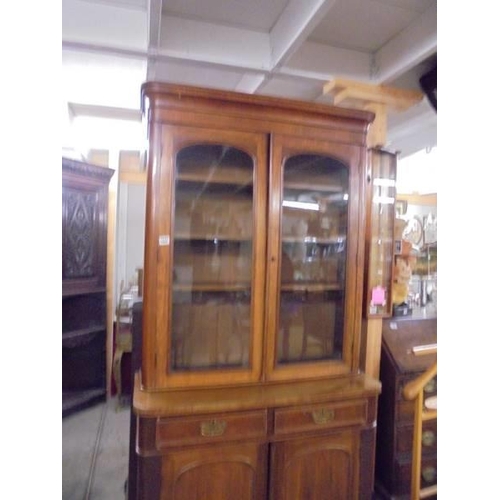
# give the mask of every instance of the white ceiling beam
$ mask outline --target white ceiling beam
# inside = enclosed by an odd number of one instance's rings
[[[405,157],[419,150],[436,146],[437,142],[437,121],[436,112],[426,100],[424,100],[404,112],[389,114],[388,118],[387,135],[387,146],[391,149],[396,149],[404,152]]]
[[[84,116],[131,121],[141,122],[141,111],[138,109],[121,108],[105,106],[93,105],[69,102],[67,105],[68,107],[68,114],[72,120],[75,116]]]
[[[307,3],[302,0],[290,0],[272,29],[270,33],[271,55],[271,64],[272,68],[279,67],[286,63],[288,59],[307,38],[331,7],[332,7],[336,0],[309,0]]]
[[[108,56],[114,56],[133,59],[146,60],[148,55],[147,50],[137,50],[107,45],[85,42],[66,41],[62,40],[62,50],[81,52],[88,52]]]
[[[286,65],[279,70],[279,74],[286,74],[292,76],[317,79],[325,81],[329,81],[335,78],[345,78],[368,82],[370,79],[371,56],[367,53],[358,51],[338,48],[314,42],[304,42],[301,46],[289,60]]]
[[[265,33],[180,18],[168,16],[162,16],[161,38],[158,56],[179,59],[196,62],[202,62],[252,70],[266,71],[270,70],[270,52],[269,35]]]
[[[245,73],[237,85],[234,90],[240,92],[252,94],[256,92],[256,90],[262,86],[267,79],[267,75],[264,73]]]
[[[390,135],[392,130],[388,129],[387,134],[388,140],[387,147],[391,150],[399,152],[399,158],[402,159],[420,151],[430,149],[437,146],[437,129],[436,124],[430,125],[427,124],[414,130],[413,134],[407,134],[394,138]]]
[[[148,30],[147,34],[148,40],[147,44],[149,53],[159,48],[160,44],[161,36],[161,18],[162,14],[163,0],[148,0],[147,19]]]
[[[321,44],[310,42],[305,42],[292,58],[287,65],[280,68],[263,70],[255,65],[251,66],[240,60],[236,63],[222,56],[217,62],[205,60],[201,57],[193,59],[193,52],[186,53],[161,48],[154,58],[156,64],[173,61],[201,68],[219,68],[225,70],[244,70],[245,73],[235,90],[248,93],[254,93],[263,88],[273,74],[285,79],[294,80],[298,79],[315,81],[322,85],[333,78],[338,76],[366,81],[370,80],[370,68],[371,58],[368,54],[357,51],[336,48]],[[325,66],[329,68],[328,72],[321,71]],[[151,57],[149,71],[151,71]],[[317,97],[322,97],[320,92]]]
[[[157,71],[157,61],[156,57],[161,43],[161,25],[163,0],[148,0],[147,14],[148,28],[148,40],[147,45],[148,59],[146,77],[147,80],[152,81],[156,79]]]
[[[433,3],[417,20],[392,39],[374,54],[374,66],[375,70],[374,79],[374,83],[380,84],[389,83],[417,64],[437,52],[437,10]]]
[[[103,4],[99,4],[74,0],[63,0],[62,5],[62,43],[74,43],[87,44],[95,46],[113,47],[117,49],[144,51],[147,47],[147,15],[146,11]]]

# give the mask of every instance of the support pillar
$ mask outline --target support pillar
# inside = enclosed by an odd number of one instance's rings
[[[396,112],[404,111],[421,101],[425,95],[419,91],[401,89],[380,85],[369,84],[338,78],[332,80],[324,85],[323,94],[331,94],[335,106],[367,110],[375,113],[375,118],[367,133],[367,148],[385,148],[387,141],[387,117],[389,111]],[[362,322],[362,330],[360,351],[361,355],[360,368],[366,373],[375,378],[379,379],[382,329],[382,318],[364,318]]]

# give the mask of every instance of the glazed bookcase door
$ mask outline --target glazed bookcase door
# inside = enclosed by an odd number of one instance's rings
[[[269,246],[268,264],[267,373],[269,379],[281,379],[325,376],[350,372],[353,359],[352,333],[357,326],[356,285],[360,283],[358,255],[356,244],[359,227],[358,203],[351,202],[359,196],[359,179],[360,157],[357,148],[321,141],[275,136],[272,141],[272,159],[270,189]]]
[[[158,258],[156,275],[158,279],[156,333],[158,346],[157,373],[160,386],[198,386],[259,380],[262,363],[262,322],[257,319],[262,316],[264,283],[266,184],[265,158],[267,141],[264,135],[180,127],[164,127],[159,203],[166,203],[158,224]]]

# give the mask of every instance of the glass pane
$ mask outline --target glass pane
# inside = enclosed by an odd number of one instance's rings
[[[374,150],[371,153],[372,175],[372,188],[370,214],[371,218],[369,222],[370,228],[368,283],[367,287],[368,293],[368,315],[391,315],[390,307],[391,303],[390,296],[392,289],[393,248],[396,187],[396,154]]]
[[[281,280],[278,343],[278,363],[282,363],[323,359],[340,359],[342,355],[345,296],[345,280],[348,195],[348,170],[346,166],[333,158],[316,155],[299,155],[290,158],[285,162],[283,176]]]
[[[253,248],[253,161],[248,154],[229,146],[217,145],[195,145],[181,150],[176,157],[173,285],[171,366],[173,370],[218,369],[230,367],[247,367],[249,362],[251,285],[251,268]]]

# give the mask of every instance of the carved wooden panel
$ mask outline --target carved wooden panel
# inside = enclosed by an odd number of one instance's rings
[[[98,228],[96,222],[96,215],[98,207],[98,196],[96,192],[90,193],[83,193],[69,188],[63,195],[63,212],[66,220],[63,246],[65,246],[65,257],[63,260],[63,279],[80,278],[87,278],[96,274],[96,242],[98,238],[96,233]]]
[[[107,235],[108,187],[109,181],[113,171],[107,168],[67,159],[63,159],[62,192],[62,286],[64,295],[90,292],[105,288]]]

